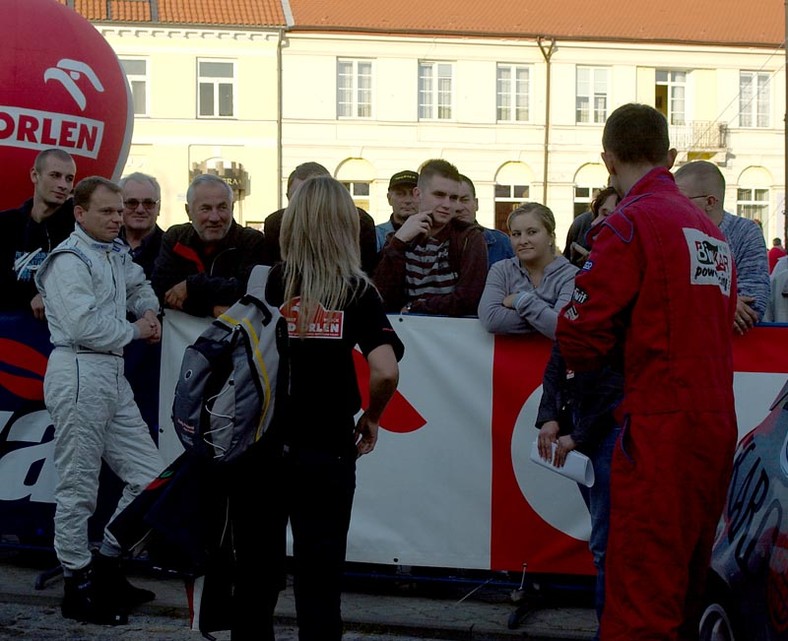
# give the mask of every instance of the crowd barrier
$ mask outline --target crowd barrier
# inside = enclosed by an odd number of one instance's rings
[[[390,320],[406,346],[398,392],[383,417],[378,445],[373,453],[359,460],[357,489],[348,548],[348,560],[367,563],[466,569],[520,571],[526,562],[529,572],[592,575],[593,567],[587,547],[591,521],[576,484],[529,461],[530,446],[536,435],[534,423],[541,392],[541,376],[550,351],[550,342],[539,336],[492,336],[475,320],[395,315]],[[52,463],[53,427],[42,402],[42,381],[50,348],[45,325],[22,315],[0,315],[0,534],[24,541],[51,538],[55,471]],[[735,396],[740,438],[765,419],[788,374],[788,327],[762,326],[735,340]],[[210,321],[170,311],[165,315],[161,353],[159,421],[153,426],[164,460],[172,461],[182,451],[169,416],[174,384],[184,349]],[[359,355],[356,361],[362,393],[366,397],[365,360]],[[156,399],[139,398],[143,406]],[[147,416],[156,415],[148,404]]]

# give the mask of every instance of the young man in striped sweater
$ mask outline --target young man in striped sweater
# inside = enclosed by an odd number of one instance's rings
[[[374,275],[374,281],[380,292],[387,312],[430,314],[450,316],[462,316],[475,315],[484,286],[487,272],[487,250],[482,228],[476,223],[462,222],[455,217],[460,189],[460,178],[457,168],[446,160],[432,159],[422,165],[414,192],[419,201],[419,212],[408,217],[381,251],[380,260]]]

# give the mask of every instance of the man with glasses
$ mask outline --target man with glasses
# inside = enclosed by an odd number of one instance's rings
[[[724,210],[725,180],[719,168],[711,162],[699,160],[685,164],[675,172],[675,180],[679,190],[707,215],[712,222],[720,228],[729,243],[736,268],[738,300],[733,330],[738,334],[743,334],[753,327],[765,314],[770,294],[770,282],[766,244],[760,227],[755,221],[731,214]]]
[[[37,156],[30,171],[30,177],[34,187],[33,197],[18,208],[0,212],[0,224],[4,232],[0,236],[0,291],[4,292],[0,300],[0,310],[28,310],[39,320],[44,320],[43,302],[34,282],[35,272],[50,252],[74,231],[73,202],[71,198],[76,172],[75,162],[68,153],[60,149],[53,148],[41,151]]]
[[[124,210],[121,236],[129,246],[133,260],[142,267],[148,280],[152,277],[154,264],[160,250],[162,238],[164,233],[157,223],[160,210],[161,193],[159,184],[154,177],[139,172],[135,172],[121,179],[120,184],[123,191]]]

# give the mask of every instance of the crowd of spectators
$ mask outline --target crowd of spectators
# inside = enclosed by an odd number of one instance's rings
[[[705,561],[736,434],[728,382],[731,335],[746,333],[761,320],[788,322],[788,263],[779,237],[768,253],[760,225],[724,210],[725,181],[717,165],[706,161],[690,161],[671,174],[676,151],[669,148],[662,116],[641,105],[627,105],[606,125],[603,157],[611,178],[571,226],[562,253],[557,246],[555,214],[543,204],[527,202],[514,207],[506,221],[507,233],[482,227],[477,221],[478,203],[474,182],[445,159],[432,159],[392,175],[388,184],[389,220],[376,226],[371,216],[342,195],[301,210],[315,237],[304,226],[297,242],[324,281],[337,277],[320,247],[353,247],[353,279],[373,285],[383,313],[476,317],[491,334],[538,333],[554,341],[537,422],[539,454],[559,467],[573,448],[589,453],[601,475],[596,491],[585,495],[593,522],[591,546],[598,572],[597,611],[609,638],[637,638],[644,625],[653,631],[664,625],[639,606],[658,598],[678,629],[691,621],[698,584],[697,549]],[[187,222],[163,230],[158,224],[162,195],[157,178],[135,171],[116,184],[96,176],[82,180],[74,191],[77,165],[68,153],[52,148],[39,154],[30,173],[34,196],[18,208],[0,213],[6,232],[0,239],[0,280],[4,288],[2,310],[24,310],[49,324],[56,350],[48,375],[47,405],[61,430],[96,432],[82,405],[90,400],[51,382],[72,370],[78,353],[95,357],[93,389],[113,374],[117,357],[134,341],[152,346],[140,367],[156,367],[162,315],[168,308],[201,317],[217,317],[242,296],[254,265],[284,265],[280,236],[289,208],[270,213],[261,231],[235,222],[233,189],[217,175],[195,176],[186,193]],[[136,438],[109,452],[110,431],[92,444],[90,483],[77,483],[76,442],[59,436],[56,547],[67,577],[63,615],[103,623],[120,623],[125,610],[105,605],[92,583],[125,595],[124,607],[154,598],[127,584],[115,560],[121,553],[110,535],[92,559],[85,542],[86,522],[95,506],[98,462],[110,458],[128,484],[121,508],[162,466],[125,383],[116,409],[102,409],[101,422],[134,424]],[[714,469],[705,469],[667,442],[634,449],[658,427],[684,440],[691,427],[684,413],[714,413],[718,436]],[[704,518],[694,533],[681,532],[668,505],[684,499],[667,493],[663,501],[646,500],[654,483],[683,472],[708,487],[711,499],[695,507]],[[688,397],[690,377],[659,369],[670,361],[683,373],[687,363],[674,360],[681,351],[697,355],[700,344],[708,344],[709,371],[718,372],[710,387]],[[297,204],[319,185],[337,187],[324,165],[310,161],[297,166],[287,180],[287,200]],[[662,509],[666,525],[660,539],[633,531],[621,505],[632,511]],[[651,467],[636,480],[613,451],[625,420],[631,455]],[[663,568],[648,586],[626,564],[650,573],[666,542],[688,564]],[[713,249],[717,270],[710,281],[700,269],[685,283],[684,261],[704,261]],[[289,275],[297,274],[297,292],[311,291],[310,271],[298,263],[291,238]],[[668,382],[674,395],[643,396],[643,390]],[[671,583],[689,586],[681,601],[665,596]],[[616,588],[606,599],[604,581],[607,557]],[[680,326],[696,340],[672,346]],[[99,280],[91,263],[100,256],[109,261]],[[321,215],[327,226],[350,220],[352,230],[321,227]],[[680,310],[663,298],[669,290],[682,300]],[[647,141],[631,122],[654,130]],[[659,459],[681,463],[667,471]],[[691,419],[706,424],[706,416]]]

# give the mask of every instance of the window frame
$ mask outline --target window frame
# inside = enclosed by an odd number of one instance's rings
[[[347,188],[356,207],[368,212],[371,204],[371,198],[372,182],[365,180],[340,180],[341,184]]]
[[[688,98],[688,81],[689,72],[681,69],[675,69],[659,68],[655,70],[655,95],[657,86],[667,86],[666,105],[665,116],[668,121],[669,126],[682,126],[688,124],[687,110]],[[681,112],[682,118],[680,122],[674,120],[676,112],[674,104],[678,100],[675,96],[675,90],[679,87],[683,89],[683,95],[681,99],[683,108]],[[658,77],[661,72],[667,74],[666,80],[662,81]],[[674,77],[678,74],[682,74],[683,80],[678,82]]]
[[[767,129],[771,127],[771,73],[760,71],[739,70],[739,127],[750,129]],[[750,95],[745,104],[744,89],[744,76],[750,76]],[[758,84],[760,79],[765,79],[765,97],[762,98],[762,89]],[[746,112],[751,124],[744,124],[743,119]],[[760,124],[761,115],[766,119],[765,124]],[[763,100],[765,108],[762,114],[760,107]]]
[[[575,83],[575,123],[582,125],[603,125],[607,118],[610,101],[609,67],[585,65],[577,65],[575,69],[576,74]],[[580,78],[582,71],[589,71],[588,92],[584,94],[581,93]],[[588,116],[586,120],[581,119],[580,98],[585,98],[587,102],[586,112]],[[604,80],[604,93],[597,94],[596,85],[599,80]],[[597,105],[597,100],[600,95],[604,98],[604,106],[600,109]]]
[[[149,59],[145,57],[129,56],[119,56],[118,58],[129,88],[132,105],[132,109],[134,117],[148,117],[150,112],[150,96]],[[137,104],[135,97],[134,82],[141,82],[144,90],[144,112],[137,113],[136,109]],[[128,73],[123,63],[126,62],[142,62],[145,66],[145,74]]]
[[[752,220],[758,219],[763,224],[769,213],[771,190],[767,187],[737,187],[736,207],[737,215]],[[749,198],[742,198],[742,192],[749,192]],[[761,199],[757,197],[760,191],[765,197]]]
[[[533,66],[528,64],[506,63],[497,63],[496,68],[496,121],[504,123],[526,123],[531,121],[531,85]],[[525,92],[518,91],[518,84],[522,81],[517,77],[520,71],[526,72],[525,87]],[[506,69],[509,73],[509,78],[503,79],[500,73]],[[521,110],[525,110],[525,118],[519,118],[518,114]],[[508,117],[502,117],[504,108],[509,111]],[[503,98],[508,98],[508,105],[503,105]],[[519,104],[519,99],[522,95],[524,107]],[[506,83],[506,87],[502,89],[502,83]]]
[[[237,71],[236,60],[221,58],[197,58],[196,78],[196,111],[198,119],[234,119],[237,117],[236,113],[237,95],[236,97],[237,85]],[[231,77],[205,76],[201,74],[201,63],[210,63],[227,64],[231,65],[232,71]],[[213,86],[213,114],[205,114],[201,113],[201,88],[203,84],[209,84]],[[229,84],[231,88],[231,101],[232,113],[229,115],[220,115],[221,100],[220,85]]]
[[[503,184],[497,182],[494,186],[494,221],[496,229],[503,231],[508,234],[507,220],[510,213],[519,206],[530,199],[530,184],[520,185]],[[502,195],[501,192],[505,189],[508,195]]]
[[[337,119],[359,119],[368,120],[373,119],[374,77],[374,60],[367,58],[338,58],[336,60],[336,113]],[[348,76],[351,80],[351,86],[346,88],[341,86],[340,79],[343,75],[339,72],[342,64],[351,64],[351,72]],[[359,69],[360,64],[370,65],[368,74],[369,84],[367,88],[361,87],[360,81],[364,76]],[[342,102],[339,95],[343,90],[350,92],[351,102]],[[360,100],[362,92],[368,93],[368,102],[364,103]],[[342,113],[341,105],[349,105],[350,113]],[[361,112],[363,106],[367,107],[368,112],[365,116]]]
[[[454,105],[455,101],[454,88],[454,63],[448,61],[426,60],[418,60],[418,86],[417,90],[418,110],[418,121],[450,121],[454,119]],[[423,79],[426,77],[422,71],[428,68],[432,71],[430,81],[433,86],[428,89],[424,87]],[[449,90],[441,89],[441,79],[446,80],[445,76],[441,76],[442,68],[448,69]],[[441,103],[441,97],[448,93],[448,105]],[[423,102],[422,97],[427,93],[430,99],[429,103]],[[448,115],[441,116],[441,110],[448,110]],[[425,114],[428,109],[430,114]]]

